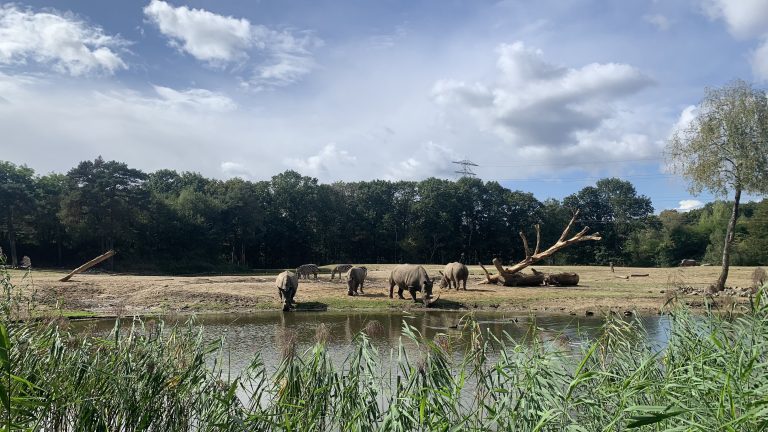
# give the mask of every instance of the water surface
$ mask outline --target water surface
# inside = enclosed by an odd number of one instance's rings
[[[340,367],[352,348],[352,340],[371,320],[381,323],[382,330],[371,337],[373,343],[379,350],[383,358],[389,358],[390,352],[398,347],[400,341],[408,342],[401,332],[405,321],[430,340],[438,334],[447,334],[458,357],[469,340],[469,332],[462,325],[462,318],[468,316],[467,312],[445,311],[433,311],[413,313],[349,312],[282,313],[270,311],[246,314],[224,314],[202,315],[195,317],[196,322],[203,326],[206,339],[211,340],[225,337],[225,361],[230,372],[237,373],[249,364],[258,352],[269,371],[278,365],[286,333],[292,333],[296,335],[300,352],[315,344],[317,326],[322,323],[329,329],[327,347],[334,362]],[[605,319],[599,317],[592,317],[561,315],[539,315],[535,317],[518,313],[477,312],[472,315],[480,325],[484,333],[489,331],[498,338],[504,338],[508,335],[517,341],[525,342],[532,327],[537,329],[539,340],[555,341],[565,349],[574,348],[598,336]],[[660,347],[664,345],[668,337],[670,323],[668,316],[644,316],[625,320],[639,320],[653,345]],[[77,325],[79,329],[100,334],[108,333],[114,326],[114,320],[100,320],[90,323]],[[183,322],[189,317],[163,317],[167,324]]]

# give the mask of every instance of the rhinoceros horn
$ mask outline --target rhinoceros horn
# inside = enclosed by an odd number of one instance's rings
[[[428,298],[425,295],[423,298],[423,302],[425,306],[425,307],[429,307],[436,303],[437,301],[440,297],[439,293],[437,296]]]

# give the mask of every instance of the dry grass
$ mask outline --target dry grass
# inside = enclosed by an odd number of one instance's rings
[[[36,289],[36,301],[49,308],[60,307],[66,310],[81,310],[100,315],[114,315],[118,308],[121,315],[164,313],[187,313],[245,311],[280,309],[273,276],[199,276],[191,277],[91,274],[75,276],[69,283],[57,282],[64,272],[35,270],[31,278],[21,281],[23,272],[12,272],[13,280],[28,293]],[[582,313],[586,311],[633,310],[649,313],[658,311],[675,289],[681,286],[706,287],[716,279],[719,272],[719,267],[655,268],[616,268],[612,274],[609,267],[585,266],[567,266],[561,267],[533,266],[541,272],[578,272],[581,279],[579,287],[554,287],[512,288],[483,284],[485,277],[479,266],[470,266],[470,278],[467,291],[435,290],[441,295],[439,307],[446,309],[479,309],[566,313]],[[337,280],[331,281],[329,274],[321,274],[318,280],[301,281],[297,295],[298,310],[339,310],[354,309],[387,310],[418,309],[423,307],[410,301],[388,299],[388,275],[393,265],[366,264],[369,270],[365,295],[348,297],[345,283]],[[729,286],[750,288],[755,267],[731,267]],[[700,296],[685,296],[681,299],[694,307],[700,306],[704,299]],[[443,266],[426,265],[430,274],[436,276]],[[619,278],[632,274],[649,274],[645,277]],[[747,301],[743,297],[735,301]]]

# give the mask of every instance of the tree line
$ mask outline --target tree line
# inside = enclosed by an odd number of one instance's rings
[[[99,159],[84,161],[64,174],[37,175],[28,167],[0,161],[0,244],[11,262],[29,256],[36,267],[71,266],[112,248],[119,252],[112,265],[116,270],[185,273],[292,267],[309,262],[321,264],[341,262],[388,263],[406,262],[439,263],[462,259],[469,263],[486,262],[498,255],[505,263],[525,258],[520,231],[533,238],[535,224],[541,224],[542,246],[554,243],[576,208],[580,210],[578,223],[603,234],[603,241],[579,245],[554,256],[552,264],[607,264],[643,266],[670,266],[687,257],[717,263],[729,215],[729,203],[717,202],[687,213],[666,210],[655,216],[650,198],[638,194],[630,182],[615,178],[605,178],[561,200],[538,201],[531,193],[507,189],[497,182],[466,178],[455,181],[432,178],[420,181],[375,181],[323,183],[290,170],[263,181],[209,179],[195,172],[164,170],[147,173],[117,161]],[[736,235],[733,264],[755,265],[768,263],[768,201],[744,204]]]

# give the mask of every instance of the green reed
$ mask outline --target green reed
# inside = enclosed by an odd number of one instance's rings
[[[193,322],[166,328],[162,321],[135,320],[117,324],[107,337],[97,337],[67,330],[65,319],[15,320],[14,288],[4,271],[0,280],[5,293],[0,324],[0,421],[5,430],[88,431],[235,431],[268,430],[347,431],[466,431],[499,430],[540,431],[693,430],[756,431],[768,428],[768,308],[764,291],[757,292],[749,310],[739,314],[710,313],[695,316],[683,308],[672,309],[669,341],[663,348],[654,346],[639,323],[607,317],[600,336],[575,350],[532,326],[524,340],[484,333],[470,317],[464,322],[469,344],[456,345],[446,335],[430,340],[405,323],[402,342],[387,358],[370,341],[371,328],[356,335],[350,353],[340,366],[332,362],[325,345],[327,331],[318,331],[318,343],[304,352],[297,352],[294,338],[285,337],[282,362],[273,372],[257,357],[237,376],[229,375],[224,341],[205,342],[202,328]]]

